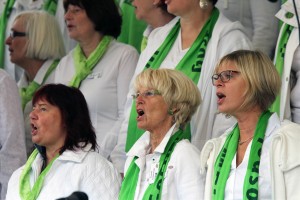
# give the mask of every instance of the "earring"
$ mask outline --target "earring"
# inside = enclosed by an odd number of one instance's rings
[[[208,6],[208,0],[200,0],[199,3],[201,9],[206,9]]]
[[[168,112],[168,114],[172,116],[173,114],[174,116],[174,114],[173,110],[169,109]]]

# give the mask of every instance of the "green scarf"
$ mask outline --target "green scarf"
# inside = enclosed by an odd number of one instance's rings
[[[44,10],[53,15],[57,14],[56,13],[57,8],[58,0],[48,0],[44,3],[43,7],[43,11]]]
[[[131,4],[132,0],[124,0],[120,6],[120,8],[122,12],[122,23],[121,32],[117,40],[123,43],[129,44],[137,49],[137,51],[140,51],[141,43],[143,35],[143,31],[144,31],[147,25],[144,21],[140,20],[137,19],[135,13],[135,6],[134,8]]]
[[[0,16],[0,68],[4,68],[4,66],[5,44],[6,32],[7,22],[12,10],[13,6],[15,2],[15,0],[7,0],[3,11],[1,15]]]
[[[30,175],[32,164],[34,161],[38,153],[38,151],[39,150],[35,149],[28,159],[28,160],[25,165],[21,175],[20,177],[20,181],[19,190],[20,196],[22,200],[33,200],[37,199],[42,188],[45,177],[49,171],[54,161],[59,155],[56,156],[47,166],[40,174],[37,179],[32,188],[31,190],[30,185]]]
[[[146,190],[143,197],[143,200],[157,199],[161,199],[162,188],[165,175],[167,168],[167,167],[176,144],[184,138],[183,132],[182,130],[178,130],[177,132],[170,137],[170,139],[167,144],[163,153],[161,154],[159,162],[159,170],[154,182],[154,183],[150,184]],[[119,196],[119,200],[133,200],[134,198],[139,176],[140,170],[138,166],[136,165],[135,161],[137,158],[136,156],[131,163],[127,171],[123,181],[122,184]]]
[[[282,76],[282,75],[284,67],[284,59],[286,51],[286,46],[290,36],[293,29],[293,26],[287,25],[289,24],[284,24],[282,32],[277,49],[276,56],[276,61],[275,66],[281,78]],[[280,117],[280,95],[281,97],[280,93],[276,98],[275,102],[272,105],[270,109],[273,112],[277,112],[277,113]]]
[[[146,48],[148,41],[148,37],[144,36],[143,37],[141,43],[141,52]]]
[[[41,85],[43,85],[49,76],[57,66],[59,61],[60,60],[55,60],[48,69],[45,75],[41,84],[37,83],[36,81],[32,81],[27,87],[23,88],[21,88],[19,92],[21,97],[22,102],[22,106],[23,110],[24,110],[27,103],[31,100],[32,100],[34,94]]]
[[[181,71],[193,80],[196,85],[199,80],[202,66],[205,55],[207,45],[210,39],[216,22],[219,16],[219,10],[216,8],[214,8],[210,17],[205,24],[202,29],[200,33],[188,51],[182,59],[174,69]],[[172,29],[160,47],[156,51],[149,60],[145,67],[146,68],[158,69],[170,51],[177,37],[180,30],[180,22],[179,20]],[[128,151],[139,137],[144,133],[144,130],[138,129],[136,120],[137,114],[135,107],[135,100],[132,105],[127,132],[128,136],[127,138],[125,150]],[[189,123],[183,134],[184,134],[186,139],[191,139],[190,127]]]
[[[244,179],[243,196],[243,200],[249,199],[254,200],[258,200],[258,184],[259,170],[261,151],[264,139],[265,133],[268,123],[268,121],[272,113],[267,111],[262,113],[257,123],[251,147],[248,164],[247,171]],[[232,161],[236,153],[239,137],[239,127],[236,125],[232,132],[228,135],[224,144],[216,160],[214,167],[214,176],[213,183],[212,200],[219,200],[224,199],[226,183],[228,178]]]
[[[74,59],[75,69],[76,72],[69,84],[69,86],[73,86],[74,87],[79,88],[81,83],[92,71],[96,65],[100,60],[108,48],[108,46],[110,43],[112,39],[110,36],[104,36],[101,41],[96,48],[87,59],[78,43],[75,48],[73,56]]]

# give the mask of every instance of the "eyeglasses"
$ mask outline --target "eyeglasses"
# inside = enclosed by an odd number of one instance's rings
[[[161,93],[157,90],[148,90],[142,93],[138,92],[134,94],[132,94],[133,99],[137,99],[140,95],[147,98],[147,97],[151,97],[157,95],[161,95]]]
[[[216,85],[216,81],[220,78],[220,79],[223,83],[227,82],[233,77],[233,73],[239,74],[241,72],[232,70],[227,70],[225,71],[224,71],[218,74],[214,74],[212,77],[212,84],[215,85]]]
[[[16,37],[23,37],[27,35],[25,32],[20,32],[12,30],[10,33],[10,37],[13,39]]]

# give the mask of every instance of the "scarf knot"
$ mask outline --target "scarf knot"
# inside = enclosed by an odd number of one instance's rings
[[[108,48],[109,45],[112,40],[112,37],[108,36],[104,36],[96,48],[87,59],[78,43],[76,47],[75,46],[74,54],[73,54],[75,69],[75,74],[69,84],[69,86],[73,86],[74,87],[79,88],[82,81],[92,72],[94,68],[101,59],[105,53]]]

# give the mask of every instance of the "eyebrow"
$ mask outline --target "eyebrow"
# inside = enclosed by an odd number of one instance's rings
[[[47,106],[49,104],[43,103],[39,103],[41,104],[37,104],[33,105],[36,107],[37,106]]]

